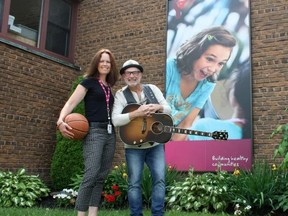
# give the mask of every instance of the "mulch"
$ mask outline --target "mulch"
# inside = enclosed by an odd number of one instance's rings
[[[49,197],[42,198],[42,199],[38,201],[38,205],[36,206],[43,208],[58,208],[56,201],[52,196],[47,196]]]

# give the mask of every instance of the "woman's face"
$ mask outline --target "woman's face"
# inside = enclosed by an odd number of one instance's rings
[[[210,76],[216,74],[214,73],[219,73],[228,60],[230,56],[232,49],[232,48],[221,46],[223,45],[212,45],[201,55],[199,59],[196,60],[191,71],[197,81],[200,81],[205,79]]]
[[[98,65],[98,70],[100,74],[101,75],[105,75],[109,74],[111,67],[110,57],[109,54],[105,53],[102,53],[99,64]]]

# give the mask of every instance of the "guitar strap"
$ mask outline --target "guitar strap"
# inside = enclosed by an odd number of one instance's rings
[[[154,93],[150,87],[149,85],[143,85],[144,96],[145,95],[147,99],[147,104],[151,103],[154,104],[159,104],[158,100],[156,98]],[[127,104],[136,103],[137,103],[134,97],[133,96],[133,95],[129,88],[127,87],[123,92],[124,95],[126,99],[127,103]]]
[[[133,96],[133,95],[129,88],[127,87],[123,92],[124,95],[126,99],[127,103],[127,104],[136,103],[137,103],[134,97]]]
[[[147,103],[155,104],[159,104],[158,100],[156,98],[154,93],[150,87],[149,85],[144,85],[143,89],[144,93],[144,95],[145,95],[147,99]]]

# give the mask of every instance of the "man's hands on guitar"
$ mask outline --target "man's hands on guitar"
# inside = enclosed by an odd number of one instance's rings
[[[147,117],[152,116],[150,115],[158,111],[162,111],[163,108],[162,105],[158,104],[146,104],[144,105],[140,105],[138,109],[130,113],[130,118],[131,120],[138,117]]]
[[[162,106],[158,104],[145,104],[147,105],[142,105],[136,110],[139,111],[140,116],[142,117],[149,116],[154,113],[161,109]]]

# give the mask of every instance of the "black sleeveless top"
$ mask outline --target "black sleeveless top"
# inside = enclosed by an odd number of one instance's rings
[[[85,110],[85,115],[88,121],[91,122],[108,122],[108,117],[107,113],[106,100],[105,94],[99,82],[96,78],[89,77],[80,82],[80,84],[88,90],[84,98]],[[110,92],[110,98],[109,102],[110,112],[110,117],[111,115],[112,108],[114,101],[114,97],[111,91]],[[109,87],[108,86],[104,86],[106,90],[107,91]]]

